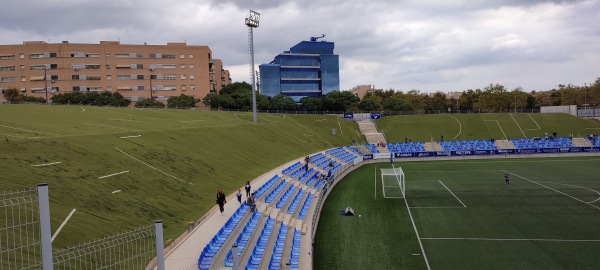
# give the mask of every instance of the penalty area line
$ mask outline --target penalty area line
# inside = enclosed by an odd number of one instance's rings
[[[440,179],[439,183],[442,184],[454,197],[462,204],[465,209],[467,206],[452,192]]]
[[[141,135],[131,135],[133,136],[128,136],[118,137],[122,139],[131,138],[137,138],[143,136]]]
[[[111,177],[113,176],[122,174],[127,173],[130,171],[128,170],[120,172],[107,175],[98,177],[100,179]]]
[[[422,238],[420,239],[427,240],[458,240],[481,241],[535,241],[558,242],[600,242],[600,239],[593,239],[589,240],[583,239],[530,239],[496,238]]]

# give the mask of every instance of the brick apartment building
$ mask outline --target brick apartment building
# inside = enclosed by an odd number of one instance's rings
[[[222,61],[214,58],[209,46],[193,46],[182,43],[169,43],[165,45],[137,45],[121,44],[117,41],[102,41],[98,44],[75,44],[66,42],[51,44],[41,41],[27,41],[20,45],[0,45],[0,90],[16,88],[26,95],[51,98],[54,93],[98,91],[118,92],[135,103],[149,97],[165,103],[169,97],[184,94],[200,99],[211,93],[216,93],[231,82],[229,71],[224,69]]]

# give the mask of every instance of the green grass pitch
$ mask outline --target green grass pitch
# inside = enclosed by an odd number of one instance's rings
[[[366,165],[346,176],[332,191],[323,208],[316,238],[314,264],[316,269],[426,269],[428,264],[431,269],[597,269],[600,264],[600,167],[600,157],[583,158],[518,159],[454,161],[406,162],[394,164],[402,167],[406,176],[406,201],[410,210],[410,215],[403,199],[383,199],[379,168],[392,166],[388,163]],[[352,205],[359,217],[342,217],[338,211]],[[510,187],[505,186],[503,172],[510,172]],[[411,215],[419,236],[415,232],[411,220]],[[424,256],[418,241],[423,244]]]

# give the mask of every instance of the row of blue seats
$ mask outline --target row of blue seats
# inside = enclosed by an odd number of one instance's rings
[[[269,266],[269,270],[279,270],[281,267],[282,260],[287,236],[288,228],[289,227],[284,224],[282,224],[278,233],[272,255],[270,261]]]
[[[248,221],[244,227],[241,233],[236,240],[236,244],[238,245],[238,257],[241,255],[248,242],[256,228],[261,218],[262,213],[255,211],[251,218]],[[230,249],[226,256],[224,265],[227,267],[233,267],[233,249]]]
[[[300,220],[304,220],[305,217],[309,209],[314,196],[312,193],[309,193],[308,196],[303,205],[298,216],[299,221]]]
[[[272,191],[269,193],[265,199],[266,204],[267,203],[271,203],[279,193],[287,184],[288,183],[284,180]]]
[[[379,153],[378,147],[373,144],[364,144],[365,147],[372,153]]]
[[[310,170],[304,172],[299,178],[298,180],[299,182],[303,182],[310,177],[315,174],[315,170],[312,168],[308,169]]]
[[[327,165],[328,167],[329,162],[333,161],[332,160],[331,158],[326,158],[322,160],[318,163],[316,163],[316,166],[322,169],[324,169]]]
[[[294,198],[292,202],[289,206],[287,210],[288,215],[289,214],[293,214],[300,202],[304,195],[305,191],[304,189],[300,189],[299,191]]]
[[[321,153],[317,153],[319,154],[316,154],[310,157],[310,163],[317,163],[321,161],[323,159],[327,158],[326,156]]]
[[[543,139],[522,138],[518,139],[513,139],[509,140],[515,145],[515,147],[523,149],[528,148],[552,148],[571,147],[575,147],[569,138],[565,138]]]
[[[349,152],[356,155],[357,156],[362,156],[362,153],[355,148],[356,147],[350,146],[345,146],[344,149]]]
[[[218,232],[202,251],[198,260],[198,266],[200,270],[209,270],[212,263],[212,260],[214,256],[224,243],[233,231],[237,225],[249,208],[244,201],[232,216]]]
[[[300,252],[301,242],[301,231],[294,229],[294,232],[292,244],[292,248],[290,254],[290,265],[291,269],[295,269],[293,270],[299,269]]]
[[[593,142],[592,142],[594,146],[599,147],[600,147],[600,136],[597,136]]]
[[[292,184],[284,193],[277,202],[276,204],[276,208],[279,209],[280,209],[284,206],[287,201],[291,196],[296,189],[296,186]]]
[[[389,143],[388,145],[388,149],[392,152],[402,153],[413,152],[423,152],[425,151],[424,144],[423,142],[407,142],[405,143]]]
[[[296,169],[296,170],[292,172],[290,176],[293,178],[297,177],[297,176],[306,171],[306,167],[304,165],[302,166],[301,167]]]
[[[279,180],[281,180],[280,179],[279,175],[275,175],[269,180],[259,188],[255,190],[254,195],[255,195],[255,199],[257,199],[266,191],[271,188],[271,186]]]
[[[306,184],[308,187],[312,186],[312,184],[316,181],[317,181],[321,178],[321,174],[318,172],[310,178],[306,183]]]
[[[317,190],[323,185],[325,181],[317,181],[317,183],[312,187]]]
[[[263,256],[268,244],[270,236],[275,225],[275,220],[269,216],[265,225],[254,248],[246,266],[246,270],[258,270]]]
[[[301,166],[301,163],[299,162],[297,162],[293,164],[286,168],[282,170],[282,174],[286,175],[287,174],[297,168]]]
[[[489,140],[466,140],[464,141],[446,141],[440,142],[442,149],[446,151],[469,150],[496,150],[497,146]]]

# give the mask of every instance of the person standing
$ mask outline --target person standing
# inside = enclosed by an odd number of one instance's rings
[[[240,204],[242,203],[242,194],[240,189],[238,189],[238,191],[236,195],[237,199]]]
[[[249,206],[250,206],[250,211],[253,212],[254,212],[256,208],[256,204],[254,196],[254,193],[252,193],[250,197],[247,198],[246,204]]]
[[[504,177],[506,186],[509,187],[510,187],[510,176],[508,172],[505,172]]]
[[[247,182],[244,188],[245,188],[246,194],[247,199],[250,196],[251,186],[248,180]]]
[[[217,197],[216,201],[219,206],[219,208],[221,215],[224,215],[224,205],[226,202],[226,198],[224,193],[222,189],[219,189],[218,194],[217,192]]]

